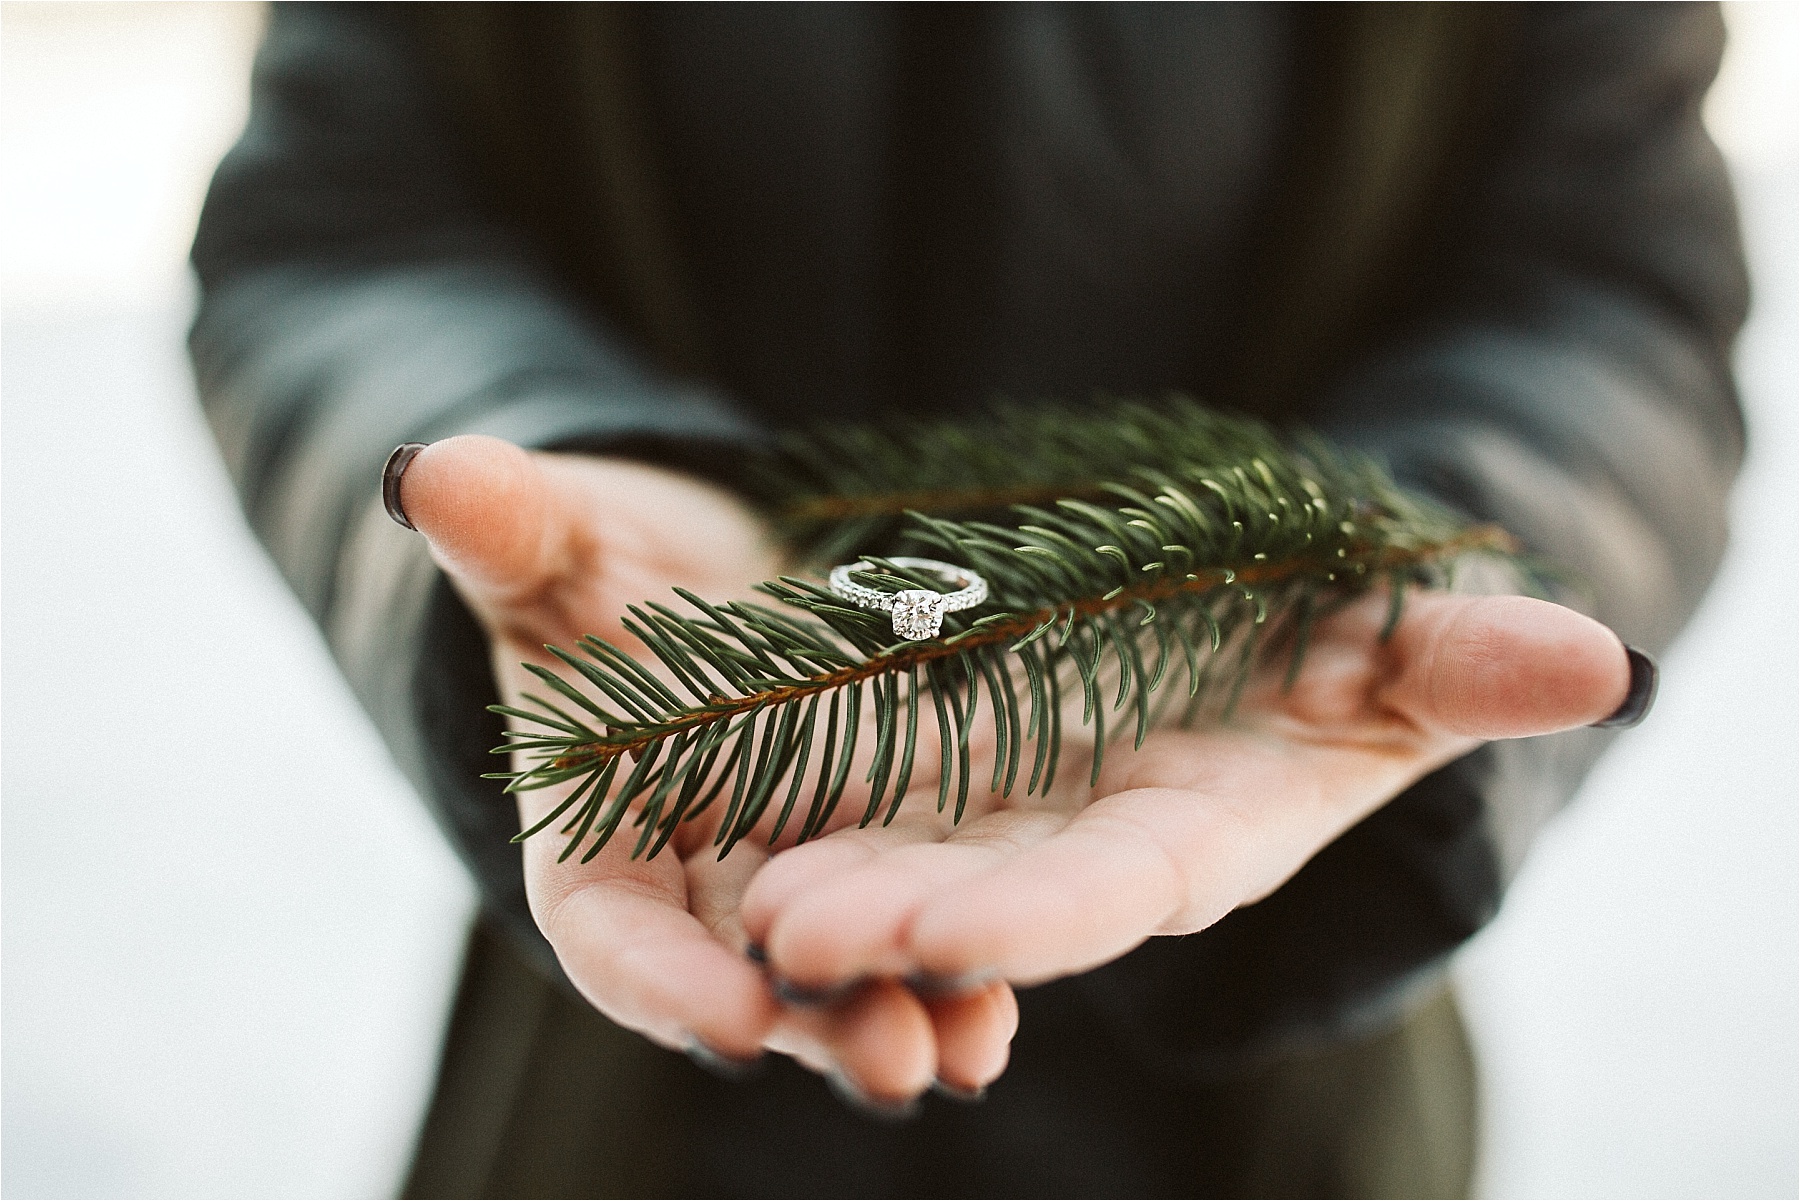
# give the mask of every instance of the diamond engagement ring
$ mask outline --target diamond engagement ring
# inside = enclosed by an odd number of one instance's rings
[[[853,573],[877,570],[869,560],[834,567],[827,582],[832,593],[860,607],[891,613],[894,634],[905,640],[926,640],[938,637],[944,613],[972,608],[983,603],[988,597],[988,584],[978,573],[951,564],[926,558],[894,557],[884,560],[896,566],[941,576],[960,589],[949,594],[927,589],[907,589],[889,594],[854,583],[850,578]]]

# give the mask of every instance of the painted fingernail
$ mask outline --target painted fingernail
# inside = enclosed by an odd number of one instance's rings
[[[822,987],[804,986],[783,978],[778,977],[773,980],[771,987],[776,998],[786,1004],[801,1008],[817,1008],[831,1005],[851,995],[861,984],[857,981]]]
[[[921,1107],[917,1098],[899,1099],[876,1098],[864,1092],[841,1071],[834,1071],[826,1076],[827,1084],[842,1103],[867,1117],[880,1122],[899,1122],[915,1116]]]
[[[948,1083],[937,1077],[931,1084],[931,1091],[943,1097],[964,1104],[975,1104],[985,1100],[987,1093],[986,1086],[969,1090]]]
[[[409,530],[417,530],[406,514],[401,499],[401,482],[405,472],[415,458],[427,445],[422,443],[406,443],[397,447],[388,458],[382,472],[382,499],[388,516],[398,524]]]
[[[767,950],[760,944],[752,942],[746,946],[745,951],[746,958],[757,965],[766,965],[768,961]]]
[[[728,1081],[737,1081],[745,1079],[752,1075],[762,1066],[763,1058],[760,1054],[747,1059],[726,1055],[696,1038],[689,1041],[685,1049],[690,1059],[699,1066],[717,1076]]]
[[[1628,728],[1638,725],[1647,717],[1653,706],[1658,689],[1659,669],[1649,654],[1635,647],[1625,646],[1630,670],[1630,682],[1625,700],[1611,716],[1592,724],[1594,728]]]
[[[905,983],[918,997],[927,998],[964,994],[978,990],[994,980],[998,974],[989,968],[953,974],[915,973],[905,978]]]

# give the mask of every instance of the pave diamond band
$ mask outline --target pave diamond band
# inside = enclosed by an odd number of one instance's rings
[[[978,573],[951,564],[931,559],[893,556],[885,561],[896,566],[941,576],[960,589],[947,594],[928,589],[907,589],[889,594],[853,582],[850,577],[854,573],[875,570],[874,564],[866,560],[833,568],[827,580],[832,593],[860,607],[890,613],[895,634],[905,640],[925,640],[937,637],[944,614],[974,607],[984,602],[988,595],[988,584]]]

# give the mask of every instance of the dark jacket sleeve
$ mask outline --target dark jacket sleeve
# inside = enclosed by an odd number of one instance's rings
[[[712,395],[660,376],[561,296],[526,245],[482,213],[401,29],[381,5],[277,5],[254,71],[250,125],[215,175],[192,254],[203,296],[190,342],[205,411],[254,529],[328,638],[331,650],[398,760],[479,880],[484,900],[548,963],[547,949],[526,914],[513,808],[480,773],[496,770],[500,725],[482,707],[495,698],[482,634],[429,559],[422,541],[388,521],[378,500],[379,469],[394,445],[478,431],[539,448],[735,444],[757,436],[744,417]]]
[[[1748,307],[1748,283],[1729,177],[1701,121],[1701,100],[1718,67],[1725,32],[1716,6],[1676,5],[1531,5],[1492,155],[1462,195],[1430,306],[1403,336],[1362,365],[1334,399],[1332,431],[1383,454],[1399,476],[1519,535],[1530,554],[1566,572],[1559,599],[1592,614],[1629,642],[1658,652],[1667,647],[1697,606],[1725,550],[1728,493],[1743,455],[1745,432],[1730,371],[1730,348]],[[1522,761],[1493,784],[1489,807],[1504,874],[1511,877],[1536,827],[1567,795],[1609,736],[1587,733],[1503,745],[1494,757]]]
[[[1660,653],[1695,609],[1723,553],[1728,494],[1746,437],[1729,368],[1730,345],[1747,311],[1748,287],[1732,195],[1722,160],[1702,126],[1700,105],[1723,51],[1719,12],[1709,5],[1528,5],[1492,151],[1456,199],[1433,257],[1434,278],[1418,317],[1364,359],[1315,411],[1323,430],[1385,459],[1402,480],[1520,536],[1531,555],[1563,571],[1556,598],[1594,615],[1630,643]],[[1276,894],[1188,940],[1157,940],[1078,985],[1147,1064],[1190,1073],[1232,1063],[1242,1051],[1333,1037],[1385,1020],[1490,918],[1543,822],[1568,801],[1613,734],[1587,730],[1490,744],[1421,782],[1327,848]]]

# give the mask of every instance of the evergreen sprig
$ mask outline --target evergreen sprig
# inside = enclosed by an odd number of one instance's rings
[[[1260,455],[1279,459],[1285,452],[1272,453],[1270,433],[1259,424],[1227,416],[1177,394],[1156,403],[1103,397],[1085,406],[995,403],[977,420],[845,426],[789,435],[776,455],[752,465],[748,483],[784,538],[811,561],[842,562],[873,547],[891,545],[910,511],[950,518],[996,517],[1019,505],[1048,506],[1065,499],[1106,502],[1106,485],[1152,470],[1174,475],[1209,466],[1225,471]]]
[[[839,432],[785,452],[814,466],[789,506],[796,539],[835,552],[892,524],[902,502],[909,541],[982,574],[991,586],[987,604],[946,617],[938,639],[896,642],[888,615],[856,608],[812,580],[785,576],[760,587],[783,607],[737,602],[716,604],[677,588],[686,609],[646,601],[623,623],[663,667],[660,675],[600,638],[584,637],[574,652],[549,647],[578,681],[527,663],[550,692],[495,711],[524,723],[497,752],[526,754],[533,766],[506,774],[509,792],[575,782],[574,790],[520,839],[562,822],[565,859],[585,843],[592,859],[635,810],[635,855],[655,856],[681,826],[725,799],[715,841],[723,857],[775,807],[771,843],[798,817],[801,841],[821,833],[847,790],[859,743],[872,740],[861,823],[892,819],[912,784],[923,709],[930,705],[940,741],[935,803],[960,819],[974,780],[1003,796],[1049,790],[1062,751],[1062,692],[1079,689],[1083,724],[1094,727],[1089,782],[1098,781],[1114,713],[1140,746],[1170,696],[1152,697],[1171,677],[1185,680],[1184,723],[1211,705],[1227,718],[1266,648],[1286,649],[1288,683],[1299,673],[1312,623],[1331,606],[1384,584],[1391,592],[1390,629],[1408,581],[1432,582],[1460,554],[1512,552],[1511,540],[1495,527],[1474,527],[1399,488],[1372,463],[1312,439],[1286,440],[1263,426],[1180,403],[1161,408],[1117,404],[1073,431],[1028,409],[998,409],[981,427]],[[855,581],[882,591],[939,586],[939,581],[875,556]],[[995,733],[992,763],[973,764],[969,737],[985,695]],[[919,510],[990,509],[1008,499],[1012,521],[954,520]],[[1050,490],[1045,503],[1019,503],[1028,489]],[[1096,481],[1094,464],[1117,473]]]

